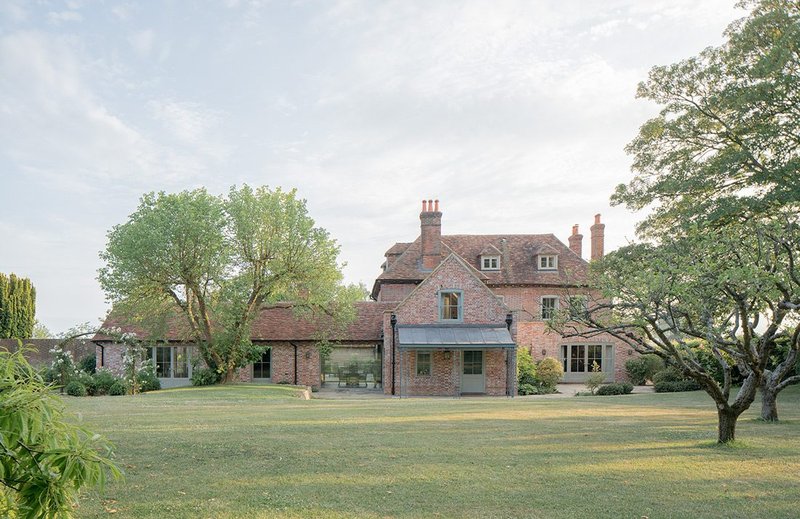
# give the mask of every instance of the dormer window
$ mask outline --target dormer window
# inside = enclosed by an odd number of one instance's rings
[[[499,270],[500,266],[500,256],[485,256],[487,255],[481,257],[481,270]]]
[[[455,290],[451,291],[441,291],[439,294],[439,315],[440,321],[462,321],[462,292],[459,290]]]
[[[558,255],[538,255],[538,270],[557,270],[558,266]]]

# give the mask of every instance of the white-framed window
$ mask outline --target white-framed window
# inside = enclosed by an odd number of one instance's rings
[[[559,296],[543,296],[540,301],[541,314],[541,319],[546,320],[552,319],[555,317],[559,307]]]
[[[416,375],[421,376],[427,376],[431,375],[432,371],[432,355],[430,351],[416,351]]]
[[[538,270],[557,270],[558,266],[558,255],[538,255]]]
[[[481,270],[500,270],[500,256],[481,256]]]
[[[463,293],[459,290],[444,290],[439,292],[439,317],[441,321],[463,321]]]
[[[190,371],[190,348],[183,346],[155,346],[147,349],[147,357],[152,361],[158,378],[189,378],[191,374]]]
[[[607,372],[613,369],[613,346],[600,344],[573,344],[569,345],[561,345],[560,352],[561,361],[565,373],[588,373],[592,372],[595,362],[599,367],[600,371]]]

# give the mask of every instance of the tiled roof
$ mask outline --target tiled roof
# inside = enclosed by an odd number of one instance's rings
[[[319,340],[317,333],[330,325],[331,320],[327,316],[306,318],[296,314],[289,304],[280,304],[261,311],[252,324],[251,340],[292,341]],[[395,307],[397,303],[373,302],[356,302],[357,317],[340,335],[329,337],[330,340],[369,341],[378,341],[381,337],[384,312]],[[104,323],[103,328],[115,327],[124,332],[132,332],[142,337],[146,337],[147,333],[142,327],[132,324],[119,316],[110,315]],[[183,340],[187,339],[182,319],[176,316],[170,323],[163,339],[172,340]],[[111,337],[98,333],[92,340],[99,341],[110,341]]]
[[[588,269],[588,263],[573,252],[553,234],[517,235],[443,235],[441,239],[443,244],[442,253],[443,260],[452,250],[486,277],[486,284],[570,285],[584,283]],[[422,281],[430,272],[421,269],[420,258],[420,240],[416,239],[378,278],[372,295],[376,295],[379,284],[386,281]],[[479,258],[484,251],[493,247],[501,252],[500,270],[494,271],[480,271]],[[536,269],[535,256],[540,253],[559,254],[558,269],[555,271],[541,271]]]

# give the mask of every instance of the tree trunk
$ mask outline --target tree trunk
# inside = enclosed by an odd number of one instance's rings
[[[762,420],[771,422],[779,420],[777,408],[777,392],[774,387],[766,383],[763,383],[761,389],[762,402],[761,411],[761,418]]]
[[[735,439],[735,431],[738,415],[733,410],[728,407],[720,409],[718,407],[718,443],[727,443]]]
[[[226,371],[222,381],[223,384],[233,383],[236,382],[236,373],[234,368],[228,368]]]

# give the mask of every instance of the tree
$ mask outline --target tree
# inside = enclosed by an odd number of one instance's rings
[[[606,332],[623,341],[642,354],[655,354],[699,384],[715,402],[718,415],[718,442],[725,443],[734,439],[737,419],[752,403],[768,372],[768,365],[779,341],[790,339],[795,356],[800,344],[800,272],[795,264],[800,251],[800,230],[796,223],[788,222],[783,226],[750,223],[745,225],[729,225],[716,229],[687,229],[684,235],[658,244],[632,244],[613,252],[590,266],[590,284],[600,292],[585,314],[557,319],[553,325],[566,336],[592,337]],[[703,339],[715,358],[723,375],[721,383],[716,380],[712,369],[703,363],[697,339]],[[731,402],[733,390],[731,364],[736,365],[743,379]]]
[[[744,0],[738,5],[752,9],[748,16],[730,25],[726,32],[727,41],[721,46],[706,49],[697,56],[672,65],[653,67],[647,80],[640,85],[636,96],[654,101],[663,106],[659,115],[645,123],[626,150],[633,156],[634,179],[617,187],[611,203],[626,205],[635,211],[651,207],[652,213],[638,225],[639,236],[657,243],[681,236],[700,226],[715,228],[755,221],[770,228],[770,233],[782,230],[790,232],[792,226],[781,226],[784,220],[795,221],[800,207],[800,184],[797,180],[800,167],[800,3],[787,0]],[[762,416],[768,420],[778,419],[774,398],[784,385],[795,381],[790,375],[798,361],[794,348],[776,349],[775,368],[763,372],[762,391]],[[773,243],[788,243],[788,236],[773,236]],[[741,248],[747,239],[730,246]]]
[[[53,337],[53,333],[49,329],[49,328],[37,319],[34,324],[32,333],[30,338],[37,339],[47,339]]]
[[[149,322],[155,336],[156,323],[160,323],[162,332],[168,321],[177,312],[182,329],[186,338],[196,342],[207,365],[224,375],[224,382],[233,381],[238,368],[258,357],[263,349],[250,343],[250,324],[261,309],[279,301],[291,301],[299,312],[324,311],[343,322],[355,316],[351,302],[363,296],[363,287],[342,285],[341,267],[337,262],[339,247],[324,229],[315,226],[307,211],[305,201],[298,199],[294,190],[287,192],[262,187],[254,189],[246,185],[240,188],[232,187],[226,198],[213,196],[202,189],[174,194],[152,193],[143,196],[138,208],[125,223],[114,227],[108,234],[108,244],[101,257],[107,264],[99,272],[99,280],[116,310],[142,322]]]
[[[698,56],[671,65],[653,67],[647,81],[639,85],[637,97],[648,99],[664,106],[659,115],[645,123],[626,150],[633,156],[634,180],[617,188],[611,202],[637,210],[652,206],[653,213],[638,226],[643,235],[659,237],[691,224],[717,225],[754,216],[769,216],[776,212],[797,211],[800,207],[800,184],[797,180],[800,167],[800,3],[786,0],[741,1],[740,6],[753,8],[749,16],[730,25],[726,31],[727,41],[723,46],[706,49]]]
[[[33,333],[35,318],[35,290],[30,280],[26,278],[20,278],[12,273],[9,277],[0,272],[0,338],[30,338]]]
[[[0,351],[0,467],[0,514],[4,517],[40,518],[59,517],[73,517],[79,491],[85,487],[102,486],[108,472],[116,479],[122,475],[110,459],[111,446],[99,436],[67,420],[59,399],[24,358],[24,348],[16,352]]]

